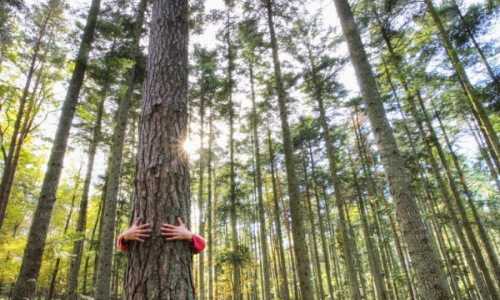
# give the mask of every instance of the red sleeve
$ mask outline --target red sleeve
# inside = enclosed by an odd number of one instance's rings
[[[194,234],[193,235],[193,242],[192,247],[194,255],[195,254],[197,254],[201,253],[204,249],[206,245],[206,244],[205,240],[201,237]]]
[[[124,240],[124,236],[122,235],[120,235],[120,236],[117,243],[117,247],[118,247],[120,251],[125,252],[129,251],[128,250],[128,242],[127,244]]]

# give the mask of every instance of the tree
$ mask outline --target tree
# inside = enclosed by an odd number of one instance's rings
[[[28,287],[28,282],[36,282],[38,278],[49,225],[54,204],[56,199],[56,195],[72,122],[74,115],[84,77],[91,46],[94,38],[94,33],[100,8],[101,0],[93,0],[88,15],[76,61],[75,67],[67,92],[49,160],[39,199],[30,229],[27,245],[23,257],[23,263],[20,270],[13,293],[13,299],[18,300],[29,297],[30,291]]]
[[[167,243],[158,233],[162,223],[176,224],[176,218],[181,217],[187,224],[190,216],[190,198],[188,158],[182,146],[187,134],[187,125],[188,27],[188,3],[184,1],[154,1],[149,41],[149,60],[147,66],[148,75],[144,87],[144,95],[139,132],[139,146],[136,166],[134,199],[132,211],[133,218],[139,218],[151,224],[153,235],[143,244],[134,243],[130,245],[128,256],[129,263],[125,275],[125,299],[195,299],[192,272],[192,254],[188,244],[180,242]]]
[[[407,177],[403,161],[387,118],[376,82],[373,74],[349,3],[343,0],[335,0],[334,2],[344,35],[347,41],[349,51],[354,67],[357,79],[376,140],[389,185],[390,190],[395,202],[398,220],[404,234],[405,241],[408,246],[416,276],[417,285],[420,296],[426,299],[451,299],[448,290],[444,275],[440,268],[437,254],[430,244],[428,234],[415,201],[415,194]]]

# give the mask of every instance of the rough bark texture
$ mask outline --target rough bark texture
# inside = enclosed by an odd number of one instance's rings
[[[177,225],[176,217],[181,217],[187,224],[190,216],[190,195],[188,158],[182,146],[187,134],[188,40],[188,2],[183,0],[167,1],[155,0],[153,4],[149,50],[148,73],[144,86],[144,95],[139,132],[139,146],[136,165],[135,192],[133,207],[133,219],[140,217],[143,221],[151,224],[152,236],[143,243],[131,243],[128,255],[128,265],[125,275],[125,299],[169,299],[174,300],[195,299],[194,284],[192,273],[192,252],[189,244],[185,242],[167,242],[160,235],[161,224],[165,222]]]
[[[438,299],[442,300],[451,298],[449,294],[444,274],[440,267],[437,254],[430,243],[427,231],[421,217],[415,200],[415,196],[404,167],[404,162],[400,154],[386,115],[380,95],[358,30],[349,3],[344,0],[334,0],[334,2],[348,47],[367,112],[374,134],[389,185],[390,191],[394,199],[397,215],[415,272],[415,276],[419,293],[423,299]]]
[[[63,106],[58,126],[41,190],[40,197],[33,218],[28,237],[27,244],[23,257],[23,262],[13,291],[13,295],[12,299],[20,300],[27,296],[26,285],[29,280],[33,280],[37,281],[40,269],[50,221],[52,215],[52,211],[56,198],[56,192],[58,187],[69,135],[75,111],[84,77],[90,50],[92,42],[94,38],[94,33],[100,8],[101,0],[93,0],[90,8],[80,46],[75,66]]]

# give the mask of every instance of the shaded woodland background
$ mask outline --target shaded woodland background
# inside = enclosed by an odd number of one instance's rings
[[[278,104],[281,83],[288,110],[296,178],[293,185],[300,199],[306,254],[309,259],[314,299],[426,299],[416,291],[418,282],[385,171],[356,81],[345,42],[332,1],[195,1],[190,2],[189,138],[183,145],[191,160],[192,230],[207,239],[207,249],[195,258],[194,276],[198,299],[302,299],[292,227],[300,224],[293,218]],[[438,255],[437,268],[443,270],[451,299],[500,299],[500,265],[498,261],[500,237],[500,146],[499,15],[500,1],[445,1],[358,0],[350,2],[400,153],[432,248]],[[37,299],[69,299],[74,292],[78,299],[93,299],[99,281],[99,255],[112,259],[107,286],[112,299],[121,299],[126,256],[116,249],[105,254],[99,252],[105,219],[104,206],[109,179],[117,175],[116,214],[111,222],[115,238],[129,226],[139,119],[146,62],[150,1],[111,0],[102,2],[60,182],[51,217],[35,294]],[[0,191],[0,298],[9,299],[20,268],[32,220],[39,196],[59,114],[73,69],[91,1],[50,0],[35,2],[11,0],[0,3],[0,134],[2,185]],[[118,168],[111,163],[118,133],[123,132],[122,158]],[[278,50],[281,68],[279,75],[273,63],[273,47]],[[275,43],[270,36],[269,17],[274,21]]]

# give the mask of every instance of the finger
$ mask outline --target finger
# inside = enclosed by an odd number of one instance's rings
[[[179,226],[185,226],[184,223],[183,223],[181,218],[179,216],[177,219]]]
[[[153,232],[149,229],[145,229],[141,230],[137,230],[138,233],[149,233]]]
[[[136,219],[133,224],[133,225],[138,226],[139,226],[141,219],[139,218],[141,217],[137,218]]]
[[[178,230],[175,228],[161,228],[161,231],[166,232],[173,232]]]
[[[149,238],[149,234],[137,234],[136,237]]]
[[[173,236],[175,236],[178,234],[174,232],[164,232],[160,234],[163,236],[169,237]]]
[[[146,241],[144,239],[136,238],[135,240],[141,243],[144,243]]]
[[[166,239],[167,242],[179,240],[180,238],[177,236],[169,238]]]
[[[165,223],[161,226],[165,227],[172,228],[177,228],[177,226],[166,223]]]
[[[146,228],[151,226],[149,225],[151,224],[148,223],[138,226],[139,230],[140,229]]]

